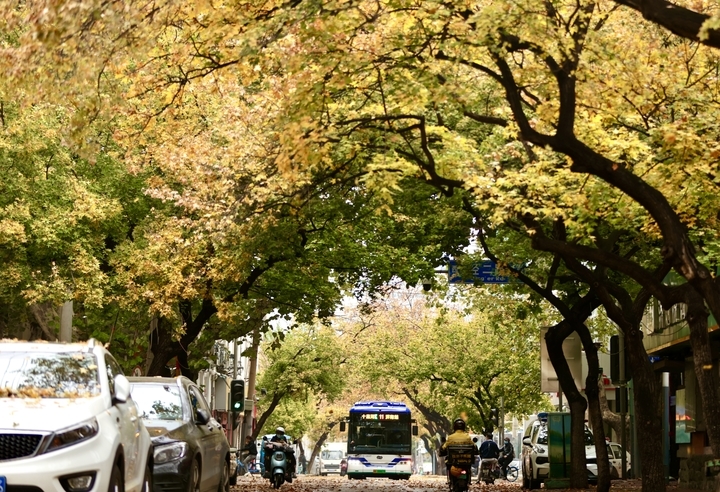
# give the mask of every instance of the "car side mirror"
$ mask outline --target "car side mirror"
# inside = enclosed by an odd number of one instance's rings
[[[532,446],[531,442],[530,437],[525,437],[522,442],[524,446],[525,445],[528,446]]]
[[[346,430],[346,424],[343,420],[343,422],[340,422],[340,432],[345,432]]]
[[[114,393],[112,396],[114,402],[125,403],[130,396],[131,390],[131,386],[129,380],[123,374],[117,374],[114,379]]]
[[[208,423],[209,422],[211,417],[208,411],[204,409],[201,408],[196,411],[196,424],[200,425],[204,425]]]
[[[413,425],[412,428],[412,435],[414,436],[418,436],[418,427],[417,425]]]

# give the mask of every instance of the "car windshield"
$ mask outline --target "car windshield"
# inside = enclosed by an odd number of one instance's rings
[[[132,397],[139,409],[141,418],[148,420],[181,420],[183,417],[182,406],[182,402],[178,386],[174,384],[158,384],[154,383],[148,384],[136,384],[132,385],[131,391]]]
[[[86,398],[100,395],[101,389],[99,381],[97,360],[93,354],[77,352],[48,352],[44,353],[34,352],[0,352],[0,398]]]
[[[537,444],[548,444],[547,431],[547,424],[541,424],[538,433]],[[590,445],[594,445],[594,439],[592,433],[586,426],[584,432],[584,443],[586,446]]]
[[[342,451],[323,451],[321,455],[321,458],[325,460],[340,460],[342,459],[343,455]]]

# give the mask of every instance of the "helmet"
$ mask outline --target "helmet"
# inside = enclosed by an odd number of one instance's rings
[[[453,430],[466,430],[466,424],[464,420],[460,418],[457,418],[453,423]]]
[[[285,433],[285,431],[283,427],[277,427],[276,430],[276,434],[280,435],[284,435]]]

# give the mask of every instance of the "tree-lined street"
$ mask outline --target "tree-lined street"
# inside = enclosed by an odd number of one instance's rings
[[[348,439],[339,429],[355,401],[398,399],[411,404],[426,452],[435,453],[460,415],[474,432],[495,431],[500,442],[508,430],[520,449],[523,429],[499,428],[497,409],[516,421],[559,407],[572,415],[570,486],[588,488],[588,464],[596,466],[599,492],[612,487],[606,432],[620,436],[633,454],[644,492],[663,492],[672,475],[701,488],[720,482],[710,471],[720,454],[720,193],[720,15],[713,1],[615,0],[489,0],[155,1],[51,0],[0,4],[0,170],[0,339],[98,340],[116,355],[120,372],[157,376],[184,375],[201,385],[221,428],[240,421],[221,405],[227,377],[246,379],[250,389],[242,434],[255,438],[282,426],[304,443],[303,459],[315,460],[326,441]],[[611,389],[604,386],[610,335],[620,336],[614,355],[627,365]],[[563,347],[572,336],[579,340],[586,372],[574,375]],[[540,343],[545,342],[557,389],[541,391]],[[484,284],[476,275],[479,263],[489,265],[497,283]],[[627,384],[633,390],[630,404],[619,404]],[[457,270],[456,284],[443,272],[451,262]],[[234,348],[232,366],[217,356]],[[9,379],[3,394],[22,394]],[[631,412],[633,425],[619,421]]]

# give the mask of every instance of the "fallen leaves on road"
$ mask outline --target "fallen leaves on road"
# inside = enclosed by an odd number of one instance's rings
[[[434,476],[413,476],[409,481],[396,481],[384,479],[350,480],[345,477],[329,477],[307,476],[303,475],[294,480],[292,484],[284,484],[277,492],[382,492],[386,491],[429,492],[450,492],[444,477]],[[237,486],[230,492],[270,492],[274,491],[269,481],[258,476],[245,476],[238,478]],[[493,484],[473,483],[470,488],[470,492],[522,492],[521,481],[511,483],[500,480]],[[617,480],[612,482],[611,492],[641,492],[641,480],[629,480],[623,481]],[[576,489],[554,489],[555,492],[580,492]],[[592,485],[587,491],[593,492],[597,489]],[[672,491],[674,487],[669,486],[667,491]]]

